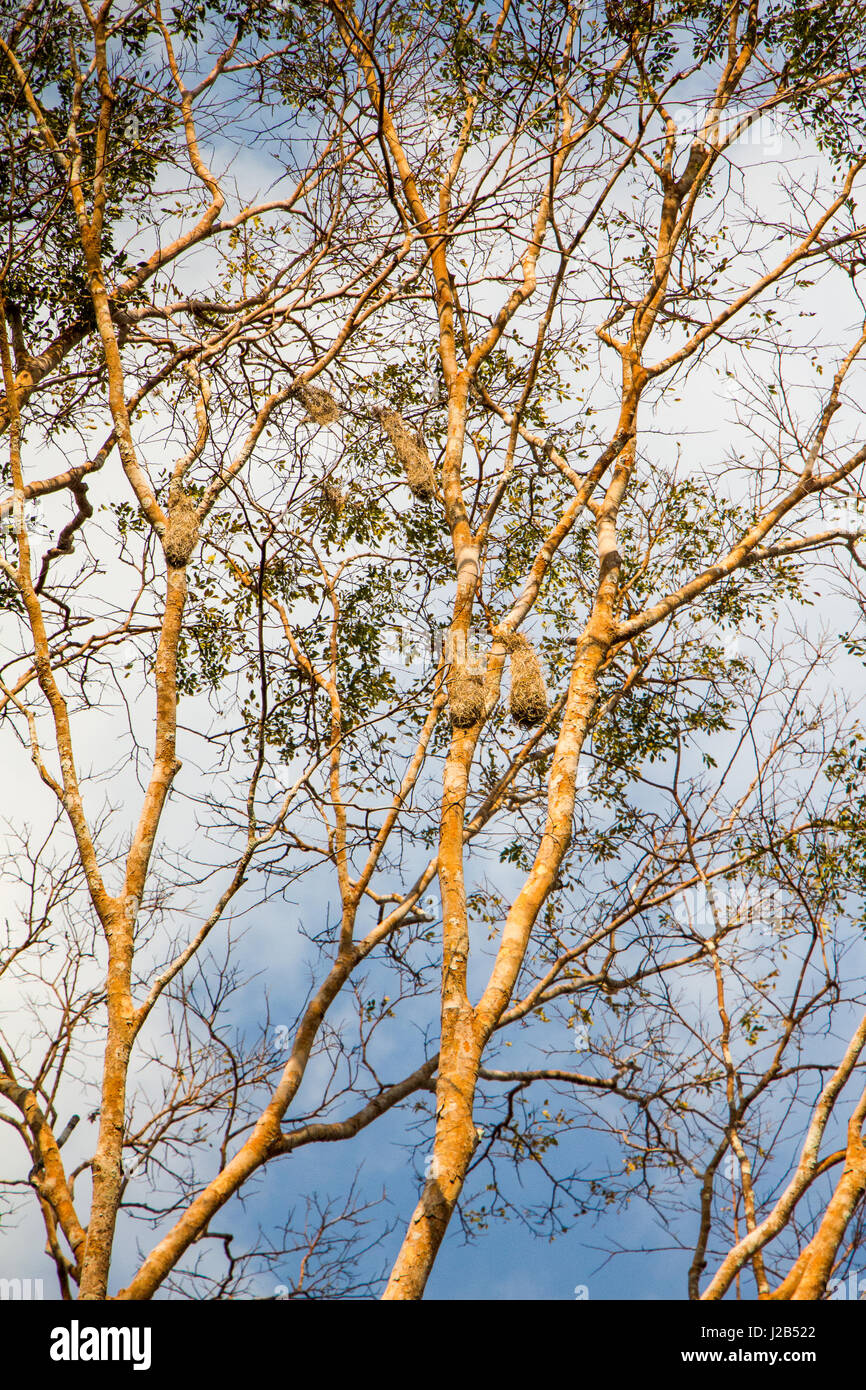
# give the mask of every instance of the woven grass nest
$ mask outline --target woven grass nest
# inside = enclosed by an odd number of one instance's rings
[[[484,683],[484,666],[480,661],[465,663],[453,663],[447,682],[451,721],[456,728],[471,728],[483,717],[485,698]]]
[[[167,563],[174,568],[181,568],[188,564],[199,535],[199,529],[195,501],[181,489],[175,489],[169,499],[169,517],[164,539],[164,551]]]
[[[320,492],[320,499],[323,510],[333,516],[337,517],[343,512],[346,500],[344,491],[331,481],[325,481],[322,485]]]
[[[521,727],[532,728],[542,724],[548,715],[549,709],[544,679],[539,659],[533,647],[523,635],[515,634],[508,641],[511,662],[510,713],[515,722]]]
[[[433,467],[425,444],[420,435],[408,428],[399,412],[380,408],[376,413],[383,429],[392,443],[396,456],[404,469],[409,487],[415,497],[425,501],[434,498],[436,488]]]
[[[342,409],[330,393],[321,387],[304,385],[297,388],[293,393],[305,408],[309,420],[319,425],[325,425],[333,423],[341,417]]]

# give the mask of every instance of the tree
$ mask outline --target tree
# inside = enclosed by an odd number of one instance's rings
[[[690,1296],[721,1298],[750,1266],[758,1297],[821,1298],[860,1247],[865,1178],[864,997],[854,957],[864,872],[861,733],[831,669],[857,662],[862,470],[856,392],[866,334],[860,297],[864,6],[688,1],[651,4],[387,5],[82,3],[20,6],[5,20],[0,50],[4,128],[1,348],[5,389],[4,738],[26,749],[40,787],[8,807],[16,891],[3,972],[34,1017],[4,1030],[0,1094],[30,1175],[9,1180],[35,1194],[64,1297],[228,1296],[302,1251],[290,1296],[378,1289],[364,1258],[377,1199],[357,1185],[239,1253],[213,1218],[259,1174],[307,1146],[352,1141],[387,1115],[433,1149],[383,1296],[420,1299],[455,1212],[469,1232],[509,1210],[547,1231],[639,1196],[692,1245]],[[120,1215],[152,1224],[153,1238],[123,1289],[109,1282]],[[557,1139],[575,1128],[602,1131],[590,1176],[556,1171]],[[97,1136],[75,1168],[63,1161],[85,1132],[65,1120],[79,1091],[93,1092]],[[529,1168],[549,1185],[540,1204],[515,1201],[513,1181]],[[829,631],[808,611],[816,592],[834,599]],[[247,975],[270,952],[266,988]]]

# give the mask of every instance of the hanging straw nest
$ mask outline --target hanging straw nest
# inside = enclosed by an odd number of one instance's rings
[[[454,663],[447,681],[452,725],[459,728],[471,728],[483,717],[485,700],[484,677],[484,667],[479,661],[464,663]]]
[[[539,658],[529,641],[523,635],[513,635],[508,643],[511,665],[510,712],[513,719],[521,727],[535,727],[543,723],[549,712],[546,690]]]
[[[173,489],[169,502],[169,517],[163,543],[167,563],[174,568],[181,568],[188,564],[199,535],[198,519],[194,500],[181,489]]]
[[[399,461],[405,469],[408,484],[414,496],[422,500],[431,500],[435,495],[435,478],[431,461],[426,447],[420,435],[407,428],[399,412],[382,409],[377,412],[382,428],[389,437]]]
[[[343,413],[341,408],[328,391],[322,388],[304,385],[297,388],[294,393],[306,410],[308,419],[320,426],[333,423],[339,419]]]
[[[323,510],[335,517],[341,515],[345,506],[345,493],[333,482],[326,480],[322,485],[320,492],[320,498]]]

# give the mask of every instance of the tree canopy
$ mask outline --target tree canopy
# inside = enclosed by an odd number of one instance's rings
[[[670,1244],[682,1298],[824,1299],[857,1267],[866,1210],[866,1003],[862,972],[866,859],[862,685],[866,441],[862,430],[866,4],[763,0],[422,0],[353,4],[348,0],[6,1],[0,27],[0,345],[4,382],[0,576],[5,938],[0,939],[0,1073],[5,1215],[50,1255],[62,1298],[423,1296],[444,1240],[484,1241],[500,1222],[619,1250],[636,1249],[635,1212]]]

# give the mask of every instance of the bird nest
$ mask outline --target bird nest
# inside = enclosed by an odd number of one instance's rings
[[[453,664],[447,681],[451,720],[454,726],[460,728],[470,728],[479,722],[483,716],[485,703],[484,670],[483,665],[477,661],[464,664]]]
[[[174,568],[181,568],[188,564],[199,536],[199,523],[194,500],[181,489],[176,489],[170,499],[168,524],[164,536],[164,551],[167,563]]]
[[[393,445],[395,453],[405,471],[408,484],[414,496],[422,500],[429,500],[434,497],[436,488],[434,471],[426,446],[420,436],[408,428],[398,412],[383,409],[377,412],[381,425]]]
[[[330,481],[326,481],[322,485],[320,492],[320,497],[322,508],[327,514],[336,517],[340,516],[344,509],[346,500],[344,491]]]
[[[319,387],[303,385],[297,388],[294,393],[306,410],[308,419],[320,426],[333,423],[339,419],[343,413],[341,408],[329,392]]]
[[[546,689],[539,659],[532,645],[521,635],[514,635],[509,642],[511,666],[510,713],[515,722],[522,727],[535,727],[543,723],[549,711]]]

